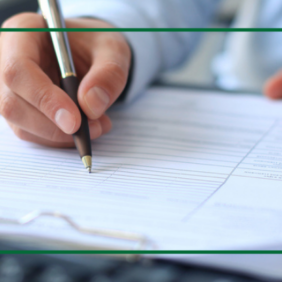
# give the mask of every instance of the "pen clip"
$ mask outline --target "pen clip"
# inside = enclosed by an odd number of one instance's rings
[[[66,32],[52,31],[50,33],[55,52],[58,62],[62,78],[70,76],[76,76],[76,73],[73,61],[70,47],[68,37]],[[44,18],[46,21],[48,28],[65,28],[65,23],[60,6],[59,1],[55,0],[38,0],[38,2]]]

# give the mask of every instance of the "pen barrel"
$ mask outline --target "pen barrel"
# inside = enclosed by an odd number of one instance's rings
[[[88,120],[86,116],[82,110],[81,110],[78,102],[77,95],[79,83],[77,77],[73,76],[68,76],[70,77],[63,78],[61,81],[61,87],[69,96],[77,106],[79,108],[81,116],[81,125],[77,132],[73,134],[73,136],[74,142],[79,153],[81,158],[85,156],[92,156],[91,146],[90,135],[89,131]]]
[[[75,74],[75,69],[67,34],[66,32],[53,31],[50,32],[51,38],[59,66],[61,74],[63,78]],[[38,2],[44,18],[46,21],[48,28],[65,28],[65,21],[64,21],[59,1],[57,0],[38,0]]]

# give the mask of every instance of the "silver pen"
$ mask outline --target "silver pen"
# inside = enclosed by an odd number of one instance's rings
[[[79,84],[76,74],[68,39],[67,33],[65,32],[51,31],[50,33],[53,45],[59,66],[61,74],[61,87],[69,96],[72,99],[79,109],[81,114],[81,126],[77,132],[73,134],[73,138],[77,149],[78,149],[80,156],[85,167],[90,173],[92,165],[92,156],[91,143],[89,131],[88,120],[86,116],[82,111],[78,103],[77,96],[77,92]],[[59,3],[57,0],[38,0],[43,16],[46,21],[49,28],[65,28],[65,24]]]

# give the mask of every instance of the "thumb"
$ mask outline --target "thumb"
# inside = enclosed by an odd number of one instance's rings
[[[125,86],[127,81],[130,64],[131,53],[127,43],[120,40],[115,42],[114,37],[110,40],[105,40],[104,44],[97,46],[94,54],[93,63],[90,69],[81,82],[78,93],[78,100],[81,107],[89,119],[93,120],[101,117],[104,113],[114,102],[122,92]]]

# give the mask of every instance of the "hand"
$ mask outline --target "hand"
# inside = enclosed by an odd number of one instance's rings
[[[278,73],[269,79],[268,80],[265,84],[264,89],[264,93],[270,98],[274,99],[278,99],[282,98],[282,72],[280,72]]]
[[[60,74],[57,61],[53,49],[50,34],[43,32],[2,32],[0,39],[0,114],[6,119],[16,135],[24,140],[55,147],[68,147],[74,145],[71,134],[75,133],[80,128],[81,118],[78,108],[63,90],[59,88]],[[72,32],[68,35],[77,75],[81,81],[78,92],[78,100],[82,109],[88,117],[91,139],[94,139],[107,132],[111,129],[111,122],[104,112],[109,108],[122,92],[126,84],[130,64],[131,54],[129,46],[121,34],[112,32]],[[3,24],[3,28],[42,28],[46,27],[41,15],[30,13],[24,13],[10,18]],[[65,24],[69,28],[96,28],[112,27],[107,23],[94,19],[68,19]]]

